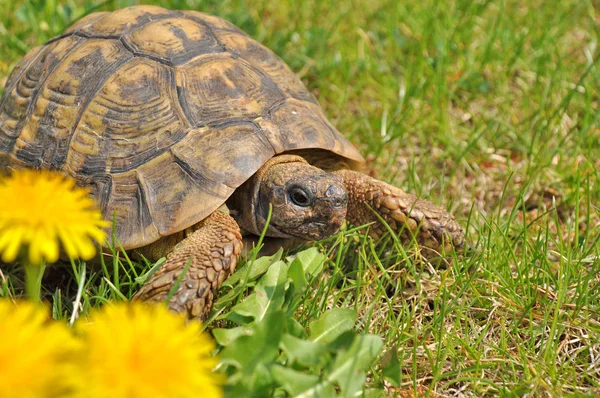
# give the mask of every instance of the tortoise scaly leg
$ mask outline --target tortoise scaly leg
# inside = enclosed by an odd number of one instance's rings
[[[405,239],[410,239],[409,231],[413,234],[421,247],[427,249],[423,254],[429,258],[446,253],[453,247],[458,250],[464,247],[464,232],[451,214],[427,201],[406,193],[396,187],[358,172],[347,170],[339,170],[334,173],[342,176],[348,195],[347,221],[353,225],[362,225],[374,222],[370,229],[370,235],[375,238],[381,237],[387,230],[385,226],[380,223],[373,211],[377,212],[395,232]]]
[[[187,272],[183,277],[178,288],[169,301],[168,307],[174,311],[187,313],[190,318],[196,318],[205,319],[212,305],[214,294],[225,280],[235,269],[242,246],[242,240],[239,227],[232,217],[222,212],[217,210],[199,224],[198,229],[177,244],[167,256],[166,261],[141,288],[133,298],[139,300],[159,302],[166,300],[172,287],[180,277],[185,268],[187,262],[191,261]]]

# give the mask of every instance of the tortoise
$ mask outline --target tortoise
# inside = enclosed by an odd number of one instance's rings
[[[75,179],[79,185],[87,187],[108,220],[114,219],[116,235],[124,249],[137,249],[153,261],[166,255],[166,261],[144,284],[134,298],[149,301],[164,301],[175,282],[181,283],[168,304],[171,309],[186,313],[191,318],[206,318],[217,289],[235,269],[243,246],[242,232],[258,235],[266,229],[266,236],[286,241],[322,239],[336,233],[344,221],[357,226],[371,224],[368,233],[376,239],[388,231],[382,220],[404,239],[414,238],[424,250],[443,254],[450,248],[462,249],[465,234],[452,215],[437,206],[360,172],[365,162],[358,150],[329,123],[313,95],[279,57],[232,24],[220,18],[195,11],[175,11],[153,6],[135,6],[111,12],[96,12],[81,19],[61,35],[28,52],[10,74],[0,101],[0,171],[28,168],[57,170]]]

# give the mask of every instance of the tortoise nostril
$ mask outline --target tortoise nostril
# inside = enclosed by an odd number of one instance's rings
[[[332,185],[325,191],[325,197],[329,199],[332,205],[337,208],[346,207],[348,198],[346,191],[342,188],[336,185]]]

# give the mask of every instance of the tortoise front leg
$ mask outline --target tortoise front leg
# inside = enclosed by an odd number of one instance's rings
[[[410,239],[412,234],[423,248],[430,249],[423,253],[427,257],[434,257],[447,252],[453,246],[457,249],[461,249],[464,244],[464,232],[451,214],[427,201],[406,193],[396,187],[358,172],[347,170],[339,170],[334,173],[342,176],[348,195],[347,221],[353,225],[362,225],[374,222],[370,229],[370,235],[375,238],[381,237],[387,230],[379,221],[373,211],[377,212],[395,232],[399,233],[406,239]]]
[[[222,212],[217,210],[199,224],[199,228],[176,245],[167,256],[166,261],[150,278],[137,293],[133,298],[148,301],[160,302],[166,300],[172,287],[180,277],[185,268],[188,261],[190,261],[188,270],[181,279],[180,285],[172,296],[168,303],[169,308],[178,312],[185,312],[191,318],[197,318],[204,319],[212,306],[214,294],[225,280],[235,269],[242,246],[242,240],[239,227],[232,217]]]

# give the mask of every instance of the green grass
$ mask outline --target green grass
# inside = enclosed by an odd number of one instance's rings
[[[460,396],[551,396],[600,395],[600,178],[600,68],[598,44],[600,37],[600,3],[595,0],[495,0],[418,1],[390,0],[331,2],[318,0],[220,1],[154,1],[169,8],[191,8],[223,16],[275,51],[298,73],[320,102],[333,124],[354,142],[370,160],[368,168],[382,178],[451,210],[466,228],[475,254],[454,259],[449,267],[438,268],[414,260],[412,248],[374,242],[352,229],[317,245],[328,257],[321,275],[296,304],[294,317],[304,329],[331,307],[352,308],[358,313],[356,329],[383,337],[384,353],[369,371],[368,386],[393,395]],[[0,83],[26,50],[60,33],[77,18],[95,9],[113,9],[137,2],[49,1],[33,0],[0,2]],[[133,262],[108,260],[102,267],[88,267],[82,301],[84,311],[108,300],[129,298],[137,287],[135,279],[146,270]],[[43,286],[53,298],[55,317],[69,319],[81,272],[79,264],[50,267]],[[19,294],[22,275],[18,267],[3,269],[1,295]],[[208,327],[232,325],[219,320]]]

